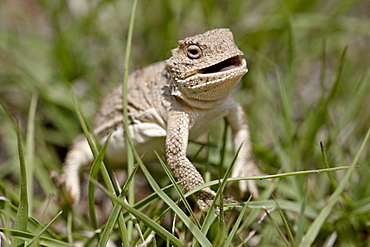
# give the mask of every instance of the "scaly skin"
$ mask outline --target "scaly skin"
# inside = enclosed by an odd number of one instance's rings
[[[164,146],[168,165],[172,169],[177,179],[183,182],[184,189],[188,191],[204,183],[202,176],[186,156],[188,140],[195,138],[205,131],[216,121],[225,117],[233,131],[235,149],[241,148],[231,177],[255,176],[260,174],[251,157],[251,145],[249,132],[243,109],[232,97],[229,93],[236,86],[244,74],[248,72],[245,60],[240,57],[244,54],[235,45],[231,31],[227,29],[215,29],[202,34],[187,38],[178,42],[179,46],[172,51],[172,57],[166,61],[153,64],[132,73],[129,78],[128,111],[130,117],[129,128],[136,150],[140,153],[146,153],[144,161],[155,159],[153,149]],[[122,108],[122,84],[103,100],[102,105],[94,120],[94,131],[100,144],[104,143],[108,135],[112,133],[105,157],[113,167],[124,168],[126,161],[126,149],[124,135]],[[80,186],[79,175],[81,168],[93,162],[93,156],[84,137],[77,140],[68,153],[65,161],[63,178],[65,183],[68,198],[71,204],[78,202],[80,195]],[[215,192],[207,187],[196,194],[198,206],[204,212],[214,199]],[[239,186],[242,194],[249,188],[252,195],[257,199],[258,191],[254,181],[240,181]]]

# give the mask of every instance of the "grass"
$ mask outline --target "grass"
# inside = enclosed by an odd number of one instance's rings
[[[369,130],[370,116],[370,55],[368,51],[370,18],[368,14],[369,2],[349,0],[333,1],[249,1],[235,0],[232,5],[227,1],[138,1],[132,37],[131,54],[126,46],[133,1],[47,1],[39,0],[31,3],[26,1],[8,1],[0,3],[0,144],[0,226],[1,246],[17,246],[23,242],[27,245],[68,246],[79,243],[85,246],[105,245],[110,242],[127,246],[170,246],[318,246],[369,246],[370,238]],[[119,171],[111,172],[106,163],[96,162],[91,174],[93,179],[101,167],[104,181],[90,179],[88,199],[91,205],[73,209],[66,206],[62,193],[49,174],[53,171],[59,172],[68,147],[76,136],[82,132],[81,122],[86,123],[87,129],[101,99],[120,82],[124,74],[123,63],[129,71],[169,57],[178,40],[215,27],[228,27],[233,31],[237,45],[246,55],[249,71],[232,94],[246,111],[252,138],[256,163],[265,174],[271,174],[271,181],[258,181],[261,195],[258,201],[238,198],[240,203],[216,216],[212,213],[201,214],[189,193],[181,195],[181,186],[162,173],[147,170],[148,164],[143,164],[133,149],[132,157],[140,164],[133,168],[128,180],[117,187],[115,177]],[[217,190],[218,179],[224,177],[234,158],[230,129],[221,121],[210,129],[208,137],[190,143],[188,155],[207,178],[207,186],[213,186]],[[149,184],[152,191],[139,199],[132,196],[145,193],[131,183],[144,180]],[[226,183],[225,193],[239,196],[235,184]],[[107,194],[111,200],[101,201],[101,195],[107,185],[111,192]],[[104,147],[96,149],[96,155],[103,157]],[[68,88],[69,83],[75,95],[75,104]],[[75,105],[82,112],[80,119],[76,113]],[[129,55],[129,65],[124,56]],[[13,119],[19,119],[19,127]]]

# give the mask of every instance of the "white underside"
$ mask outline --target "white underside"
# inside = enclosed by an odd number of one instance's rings
[[[144,161],[148,160],[152,160],[156,158],[154,151],[156,151],[159,153],[164,153],[165,143],[166,130],[156,124],[150,123],[140,123],[138,124],[134,124],[129,126],[129,128],[131,139],[135,148],[140,155],[145,155],[142,157]],[[114,167],[118,167],[123,168],[122,165],[127,163],[127,149],[123,126],[121,126],[112,132],[107,149],[106,154],[106,158],[110,163]],[[103,146],[108,137],[106,137],[99,141]]]

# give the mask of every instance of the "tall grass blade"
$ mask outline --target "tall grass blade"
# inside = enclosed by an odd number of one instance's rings
[[[291,246],[289,242],[286,238],[283,233],[280,229],[279,226],[275,220],[271,217],[270,213],[266,210],[265,211],[265,212],[270,221],[271,222],[273,223],[279,235],[285,244],[285,245],[289,247],[290,246]]]
[[[59,240],[52,238],[40,236],[40,245],[48,247],[73,247],[76,245],[69,244]],[[30,241],[35,238],[35,234],[30,233],[22,231],[8,229],[0,228],[1,233],[2,232],[6,231],[10,231],[13,237],[21,241],[22,243],[26,241]]]
[[[16,129],[17,131],[17,126],[11,114],[3,102],[0,99],[0,103],[1,109],[2,109],[4,113],[6,118],[8,119],[9,123],[11,123],[15,131]]]
[[[274,197],[274,200],[280,216],[282,220],[284,225],[289,238],[291,244],[289,245],[296,246],[295,244],[293,235],[288,223],[288,222],[279,204],[277,200]]]
[[[325,168],[329,168],[328,162],[327,159],[325,152],[323,143],[320,140],[320,148],[323,160],[324,166]],[[337,184],[334,178],[331,173],[327,173],[330,181],[333,187],[336,188],[337,188]]]
[[[25,231],[27,231],[28,215],[28,207],[29,209],[28,201],[27,180],[26,167],[24,158],[23,147],[23,143],[20,122],[21,121],[17,118],[16,130],[17,136],[18,147],[20,167],[20,177],[21,181],[20,190],[20,199],[18,207],[18,211],[16,217],[14,225],[14,230]],[[16,246],[20,245],[23,241],[19,239],[15,239],[13,243],[12,242],[12,246]]]
[[[113,208],[110,214],[99,239],[99,246],[106,246],[109,240],[110,236],[111,233],[114,227],[121,212],[122,207],[119,203],[115,203]],[[127,233],[127,229],[125,224],[121,225],[120,224],[121,238],[123,246],[130,246],[129,237]]]
[[[183,243],[164,228],[146,215],[142,213],[138,210],[132,207],[124,200],[113,195],[105,188],[94,180],[92,178],[92,181],[97,184],[95,185],[98,187],[102,190],[114,201],[119,204],[126,210],[133,215],[147,226],[157,233],[160,236],[164,239],[168,239],[173,245],[178,246],[184,246],[184,243]]]
[[[95,210],[95,202],[94,191],[95,185],[89,179],[88,186],[88,204],[89,214],[92,225],[94,229],[98,229],[99,228]],[[96,179],[98,175],[100,169],[102,165],[103,159],[104,159],[107,146],[110,139],[110,135],[109,135],[101,151],[93,163],[90,172],[90,177]],[[99,232],[98,235],[99,237]]]
[[[233,159],[230,165],[226,171],[224,176],[222,180],[221,180],[215,197],[212,203],[212,204],[208,210],[207,214],[205,218],[201,229],[204,234],[207,234],[211,225],[214,220],[216,211],[217,210],[217,206],[219,206],[220,214],[222,218],[223,216],[223,200],[222,196],[223,192],[224,191],[228,180],[226,179],[230,177],[230,176],[237,157],[240,151],[241,147],[242,146],[240,146],[237,151],[233,158]]]
[[[11,221],[15,221],[17,215],[18,209],[17,207],[12,204],[11,203],[8,199],[0,197],[0,215],[3,216],[7,216],[8,218],[7,220]],[[28,217],[27,229],[30,233],[31,232],[39,231],[39,229],[45,226],[38,221],[38,220],[33,217]],[[55,234],[51,231],[48,231],[44,232],[44,237],[57,238]],[[4,227],[8,226],[9,229],[10,222],[8,223],[7,221],[3,221]]]
[[[305,220],[307,203],[308,185],[308,179],[306,179],[306,182],[304,188],[301,205],[300,212],[297,225],[297,229],[295,239],[295,243],[300,243],[302,239],[304,232],[304,224]]]
[[[222,143],[220,153],[219,170],[219,174],[223,174],[224,164],[224,162],[226,154],[226,150],[228,134],[228,123],[226,119],[224,121],[224,126],[222,139]]]
[[[307,149],[307,145],[314,142],[314,139],[321,126],[324,124],[328,117],[328,108],[331,102],[333,102],[335,95],[338,90],[342,75],[346,54],[348,47],[347,45],[343,51],[340,60],[339,65],[334,83],[330,90],[329,94],[325,97],[321,98],[316,110],[311,116],[306,123],[307,129],[305,134],[302,138],[306,141],[302,142],[305,146],[302,147],[303,150]]]
[[[346,45],[341,55],[339,63],[339,67],[337,71],[336,78],[336,79],[332,88],[330,91],[326,101],[325,102],[326,107],[328,106],[329,102],[331,102],[334,98],[334,97],[338,90],[339,84],[340,80],[341,81],[343,69],[344,69],[344,65],[347,51],[348,49],[348,45]]]
[[[101,236],[100,243],[101,246],[105,246],[108,243],[109,237],[121,212],[122,207],[123,206],[116,202],[111,213],[110,214]],[[132,181],[138,169],[138,166],[136,166],[129,176],[121,191],[120,196],[119,194],[118,199],[125,200],[125,196],[126,196],[129,189],[130,188],[128,188]],[[131,235],[129,234],[125,223],[124,223],[120,225],[120,227],[121,239],[124,246],[130,246],[130,237]],[[91,177],[90,182],[93,183],[93,178],[95,181],[95,178]]]
[[[156,199],[160,198],[159,197],[158,194],[154,192],[155,193],[153,193],[147,197],[136,203],[133,207],[138,210],[141,210],[145,208]],[[161,189],[165,192],[173,188],[173,184],[171,184],[167,186]],[[123,214],[125,217],[127,216],[127,212],[123,212]]]
[[[26,247],[30,246],[37,241],[39,241],[40,238],[43,233],[51,226],[62,213],[64,211],[60,211],[44,228],[37,234],[35,236],[29,243],[27,243]]]
[[[157,158],[165,171],[170,180],[177,192],[183,202],[185,206],[192,218],[196,225],[197,225],[199,229],[201,226],[196,217],[190,205],[186,199],[183,192],[181,190],[175,179],[171,173],[168,167],[164,163],[156,151],[155,155],[156,153]]]
[[[23,231],[27,231],[28,211],[27,185],[27,178],[24,158],[23,153],[23,148],[21,132],[20,127],[19,120],[18,118],[16,123],[8,110],[2,101],[0,99],[0,105],[5,115],[5,116],[12,125],[15,131],[16,131],[18,148],[18,155],[20,163],[21,185],[20,197],[19,202],[18,208],[16,210],[16,215],[14,221],[15,221],[14,228],[16,230]],[[17,246],[23,243],[20,239],[13,238],[11,246]],[[10,229],[5,229],[5,233],[9,233]]]
[[[350,166],[350,167],[334,192],[331,196],[325,207],[321,210],[318,216],[309,228],[306,234],[303,238],[301,243],[299,246],[305,247],[312,246],[323,224],[329,215],[333,208],[335,204],[339,199],[342,192],[344,188],[347,184],[362,154],[365,149],[365,147],[369,140],[370,134],[370,128],[369,128],[360,148]]]
[[[69,213],[68,211],[67,222],[67,238],[69,243],[72,244],[73,242],[73,237],[72,235],[73,231],[72,227],[73,219],[73,215],[71,210]]]
[[[316,174],[320,174],[326,172],[331,172],[350,169],[352,167],[350,166],[341,166],[339,167],[328,168],[313,170],[299,171],[284,173],[282,173],[271,175],[256,176],[250,177],[240,177],[228,178],[226,182],[234,182],[242,180],[259,180],[272,179],[286,177],[302,175]],[[185,198],[196,192],[207,187],[220,184],[223,180],[223,179],[219,180],[216,180],[205,183],[189,191],[185,194]]]
[[[73,91],[70,86],[70,90],[75,110],[78,117],[81,125],[83,129],[85,136],[86,137],[94,157],[98,157],[99,155],[97,148],[88,130],[81,112],[78,106],[78,103]],[[107,187],[111,194],[116,194],[118,193],[115,187],[115,185],[109,175],[109,173],[103,161],[101,166],[100,166],[102,174],[103,179]],[[120,214],[118,221],[119,225],[121,229],[125,229],[126,228],[124,220],[122,214]],[[114,206],[114,201],[112,201],[112,202]]]
[[[128,83],[130,58],[132,41],[133,32],[134,30],[135,16],[137,4],[137,0],[134,0],[132,6],[128,32],[126,44],[125,56],[124,71],[122,99],[123,115],[124,119],[124,123],[123,125],[125,130],[126,142],[126,147],[130,147],[127,137],[130,138],[130,132],[128,126],[129,121],[128,116],[128,96],[127,98],[128,92]],[[134,157],[131,148],[127,148],[127,168],[128,176],[132,172],[134,164]],[[134,180],[132,180],[130,185],[130,189],[128,193],[128,198],[129,204],[134,205],[135,201],[135,191]],[[132,222],[129,222],[128,227],[128,234],[132,235]]]
[[[34,92],[32,96],[32,97],[30,105],[27,125],[26,144],[26,148],[25,153],[26,161],[27,167],[26,165],[27,173],[26,171],[27,177],[27,181],[28,197],[33,198],[34,179],[33,178],[34,172],[35,166],[34,168],[35,138],[35,119],[38,94]],[[33,212],[32,207],[33,203],[31,199],[29,202],[29,213]]]
[[[133,151],[134,156],[138,162],[140,166],[140,167],[147,179],[152,188],[167,205],[171,207],[171,208],[179,217],[187,227],[189,230],[197,240],[202,246],[207,247],[207,246],[211,247],[212,245],[206,237],[200,230],[191,220],[176,204],[168,195],[163,192],[163,191],[156,182],[141,160],[140,156],[138,154],[135,149],[132,149]],[[130,141],[131,148],[133,146],[130,138],[126,139]]]
[[[246,202],[245,203],[234,225],[223,246],[226,247],[232,246],[231,245],[232,241],[236,234],[240,224],[245,214],[248,207],[248,204],[252,197],[249,197],[248,201]]]

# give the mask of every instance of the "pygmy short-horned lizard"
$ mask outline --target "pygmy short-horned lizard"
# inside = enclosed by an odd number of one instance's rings
[[[222,118],[226,118],[233,131],[234,141],[234,149],[241,148],[231,177],[241,177],[252,176],[260,174],[251,157],[251,142],[245,115],[241,107],[229,93],[238,83],[247,70],[246,61],[242,57],[243,53],[238,48],[234,42],[232,32],[228,29],[216,29],[178,41],[178,47],[172,51],[172,57],[165,61],[156,63],[135,71],[129,76],[128,89],[128,112],[130,119],[130,123],[124,123],[122,109],[122,85],[119,86],[104,99],[93,123],[94,132],[100,144],[104,144],[109,134],[111,134],[105,157],[112,166],[123,168],[126,161],[126,145],[123,125],[128,124],[133,143],[137,151],[145,154],[143,160],[152,160],[156,158],[152,150],[161,146],[165,147],[168,166],[172,169],[177,179],[183,182],[184,189],[188,191],[204,183],[202,176],[186,156],[188,140],[196,137],[207,130],[211,124]],[[81,169],[92,162],[94,158],[85,138],[80,138],[75,141],[66,158],[64,168],[64,178],[68,199],[71,204],[76,203],[80,197],[80,185],[79,174]],[[209,187],[196,193],[198,206],[204,211],[213,201],[215,194]],[[259,195],[254,181],[239,181],[239,186],[242,193],[248,189],[255,198]]]

